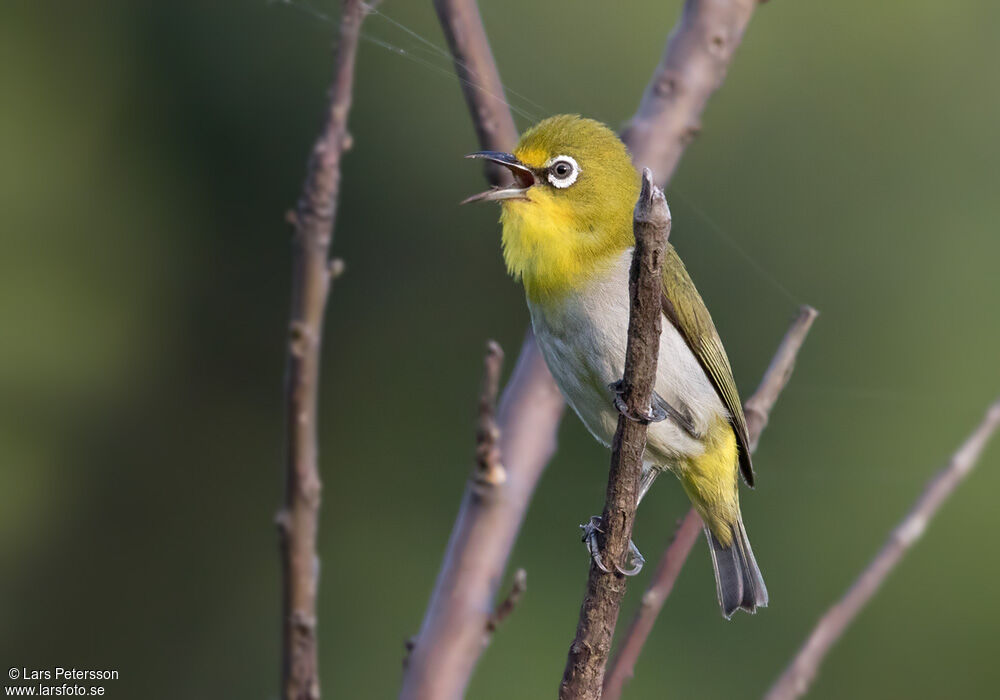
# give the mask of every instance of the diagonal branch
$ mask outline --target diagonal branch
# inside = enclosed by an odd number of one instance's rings
[[[512,151],[518,139],[517,129],[505,96],[505,90],[497,68],[475,0],[434,0],[434,5],[454,59],[455,70],[463,91],[479,142],[485,150]],[[509,171],[485,160],[488,181],[495,185],[505,185],[510,179]]]
[[[814,321],[818,315],[818,311],[810,306],[804,305],[799,308],[766,370],[757,389],[744,404],[744,410],[747,421],[751,452],[755,451],[763,431],[767,426],[770,414],[778,398],[790,379],[795,366],[797,357]]]
[[[630,148],[637,167],[649,167],[665,182],[670,179],[686,147],[700,132],[702,114],[710,97],[724,80],[728,66],[742,38],[758,0],[686,0],[680,20],[668,40],[662,58],[646,88],[636,112],[623,133],[623,139]]]
[[[400,698],[437,700],[462,697],[475,664],[489,640],[489,627],[500,580],[535,485],[555,447],[555,429],[562,410],[563,401],[530,335],[500,403],[497,421],[502,466],[482,461],[468,482],[440,572],[424,620],[406,664]],[[493,453],[480,447],[479,455]],[[502,474],[502,478],[486,477]]]
[[[670,227],[670,215],[663,192],[653,184],[651,171],[644,168],[641,192],[635,207],[633,228],[636,242],[630,270],[630,311],[624,372],[621,394],[625,410],[620,413],[612,445],[606,500],[601,520],[600,557],[592,560],[575,638],[570,648],[559,694],[560,700],[598,700],[615,627],[626,588],[626,576],[619,565],[628,553],[638,498],[642,459],[646,444],[648,421],[628,417],[649,415],[656,376],[662,320],[662,262]],[[606,562],[607,570],[599,561]]]
[[[294,228],[293,244],[292,296],[288,344],[286,387],[286,429],[287,433],[286,480],[284,503],[276,518],[279,531],[283,586],[282,656],[282,697],[286,700],[314,700],[320,697],[317,659],[316,606],[318,579],[318,557],[316,551],[321,485],[318,463],[317,418],[321,342],[325,307],[332,280],[343,270],[343,262],[329,258],[339,191],[341,156],[348,146],[347,119],[351,104],[355,61],[364,6],[361,0],[344,0],[340,26],[340,36],[324,125],[310,155],[306,178],[297,207],[288,217]]]
[[[484,646],[482,632],[535,486],[555,450],[557,430],[565,405],[529,329],[513,373],[501,397],[498,421],[502,436],[499,443],[508,480],[487,498],[467,487],[435,586],[403,679],[401,698],[461,698]],[[745,0],[688,0],[680,22],[670,37],[663,60],[654,72],[637,114],[623,136],[636,164],[651,166],[665,186],[692,136],[689,129],[682,138],[658,131],[673,123],[696,124],[711,94],[719,87],[728,61],[739,42],[754,4]],[[518,137],[475,0],[433,0],[451,51],[469,109],[482,149],[511,151]],[[662,89],[676,74],[681,76],[680,89],[673,98],[661,96]],[[711,36],[725,36],[722,49],[713,46]],[[486,172],[492,182],[503,175],[493,171]],[[697,63],[697,70],[686,70],[688,61]],[[709,50],[713,60],[704,60]]]
[[[791,663],[765,696],[767,700],[792,700],[805,694],[814,679],[825,656],[846,630],[858,614],[876,593],[907,551],[917,542],[941,506],[972,470],[985,446],[1000,425],[1000,399],[988,409],[981,423],[940,471],[928,483],[923,493],[906,516],[892,532],[882,548],[838,602],[823,615]]]
[[[472,478],[467,485],[432,595],[405,669],[400,698],[405,700],[461,698],[488,638],[486,634],[500,581],[538,479],[555,450],[557,430],[564,403],[529,329],[513,373],[500,400],[497,422],[505,481],[491,484]],[[455,61],[455,65],[482,149],[512,151],[519,137],[504,96],[504,91],[475,0],[435,0],[435,6]],[[488,178],[496,184],[502,183],[500,171],[487,170]]]
[[[683,519],[661,559],[652,580],[643,597],[642,602],[622,640],[606,677],[603,699],[616,700],[620,698],[625,684],[633,675],[636,662],[657,618],[665,603],[694,544],[702,532],[702,521],[693,507]],[[804,305],[793,320],[770,363],[756,391],[744,404],[748,425],[751,450],[755,450],[774,404],[790,378],[799,351],[818,313],[815,309]]]

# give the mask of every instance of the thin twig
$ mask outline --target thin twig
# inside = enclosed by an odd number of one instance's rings
[[[603,699],[616,700],[620,698],[625,684],[634,674],[635,665],[658,616],[671,592],[683,566],[695,543],[702,533],[702,520],[692,507],[683,519],[663,555],[644,595],[640,606],[619,645],[619,649],[606,675]],[[818,313],[815,309],[803,305],[791,323],[754,394],[745,402],[744,407],[747,416],[751,450],[755,450],[774,404],[791,376],[797,355]]]
[[[792,700],[805,694],[814,679],[825,656],[844,633],[864,606],[869,602],[904,555],[920,538],[941,506],[971,471],[989,440],[1000,425],[1000,399],[987,410],[981,423],[941,470],[929,481],[924,491],[907,515],[891,533],[882,548],[838,602],[823,615],[793,660],[766,695],[766,700]]]
[[[479,417],[476,438],[476,455],[477,471],[474,478],[477,483],[492,486],[502,484],[506,479],[506,473],[501,461],[499,442],[501,432],[496,423],[495,414],[499,383],[504,354],[499,344],[492,340],[487,343],[487,351],[484,361],[484,374],[482,390],[479,403]]]
[[[793,372],[798,354],[819,312],[807,305],[802,305],[797,312],[769,364],[756,391],[743,404],[748,427],[750,450],[755,452],[763,431],[767,426],[770,414],[779,396],[787,384]]]
[[[400,698],[444,700],[461,698],[484,647],[482,631],[534,489],[554,450],[564,403],[529,328],[512,375],[501,397],[497,421],[502,433],[500,447],[507,480],[492,498],[482,498],[467,487],[434,588],[404,678]],[[622,137],[638,165],[650,165],[665,187],[691,138],[663,137],[656,125],[689,124],[697,123],[710,95],[718,88],[728,61],[746,25],[746,1],[726,2],[719,0],[689,0],[682,19],[669,38],[663,60],[654,72],[639,110]],[[475,0],[435,0],[435,6],[452,54],[474,126],[482,149],[511,151],[519,138]],[[727,36],[713,70],[704,70],[705,26]],[[683,99],[655,99],[660,90],[655,85],[666,85],[673,74],[682,74]],[[507,173],[488,168],[487,176],[496,185]],[[699,68],[688,72],[684,64],[687,60],[697,61]]]
[[[660,62],[646,88],[636,112],[624,131],[623,138],[630,148],[637,167],[649,167],[666,183],[674,171],[685,148],[701,131],[700,119],[710,97],[723,82],[730,61],[742,38],[758,0],[686,0],[680,20],[669,39]]]
[[[626,588],[626,578],[619,566],[628,551],[638,498],[640,475],[649,422],[633,419],[623,412],[619,416],[611,450],[611,460],[605,504],[601,520],[600,556],[611,570],[606,570],[592,560],[575,638],[570,648],[559,694],[561,700],[596,700],[600,697],[604,672],[620,607]],[[662,319],[662,263],[670,226],[670,217],[663,192],[654,184],[651,171],[644,169],[642,189],[635,207],[633,228],[636,242],[630,270],[630,310],[624,372],[621,394],[625,409],[632,417],[649,415],[656,375]]]
[[[494,611],[490,617],[487,624],[487,634],[492,635],[498,627],[514,610],[526,591],[527,587],[527,574],[525,569],[521,568],[515,571],[510,591],[508,593]]]
[[[295,211],[288,218],[294,227],[293,246],[292,293],[286,377],[286,486],[283,506],[276,518],[279,530],[283,588],[282,658],[282,695],[285,700],[314,700],[320,697],[317,658],[316,605],[319,561],[316,551],[321,485],[318,463],[317,418],[321,342],[325,307],[332,280],[343,270],[343,261],[329,258],[339,190],[341,156],[348,146],[347,119],[351,103],[356,53],[364,7],[361,0],[345,0],[340,23],[340,36],[324,125],[310,155],[305,183]]]

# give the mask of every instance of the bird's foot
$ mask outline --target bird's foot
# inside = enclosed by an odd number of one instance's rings
[[[596,537],[598,532],[604,532],[601,529],[602,520],[601,516],[592,516],[588,523],[579,526],[583,532],[582,541],[586,546],[596,566],[602,571],[606,573],[610,573],[610,571],[604,564],[600,554]]]
[[[623,390],[622,379],[608,385],[609,389],[614,393],[614,398],[613,402],[616,409],[624,416],[630,420],[641,423],[653,423],[665,420],[669,413],[656,401],[650,406],[645,415],[637,415],[631,412],[626,405],[622,397]]]
[[[597,538],[597,533],[603,533],[601,516],[592,516],[589,522],[580,526],[583,531],[582,540],[585,544],[596,566],[605,573],[612,573],[611,569],[607,568],[600,554]],[[628,568],[624,569],[616,563],[613,568],[620,574],[629,577],[637,575],[643,568],[645,561],[643,556],[630,539],[627,557]]]
[[[613,402],[616,409],[627,418],[635,422],[650,423],[659,422],[671,418],[693,438],[700,440],[705,436],[696,429],[690,409],[682,404],[680,410],[654,391],[652,399],[652,404],[646,416],[637,416],[629,411],[622,397],[623,390],[622,379],[609,385],[609,389],[615,394]]]

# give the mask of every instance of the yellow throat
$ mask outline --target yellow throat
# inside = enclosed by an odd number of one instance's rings
[[[522,165],[534,174],[534,183],[521,191],[521,197],[504,199],[501,213],[503,254],[509,273],[523,282],[528,297],[535,303],[552,302],[582,286],[595,276],[601,275],[622,252],[633,245],[632,213],[639,191],[639,175],[632,165],[627,150],[615,133],[599,122],[573,115],[560,115],[544,120],[524,134],[513,154]]]

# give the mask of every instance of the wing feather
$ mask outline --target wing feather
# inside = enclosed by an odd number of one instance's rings
[[[664,315],[679,331],[705,371],[730,415],[730,421],[738,441],[740,469],[746,483],[753,487],[754,477],[749,450],[749,439],[746,421],[730,363],[720,338],[709,313],[675,249],[668,242],[663,266],[662,305]],[[684,304],[676,303],[681,299],[686,300]]]

